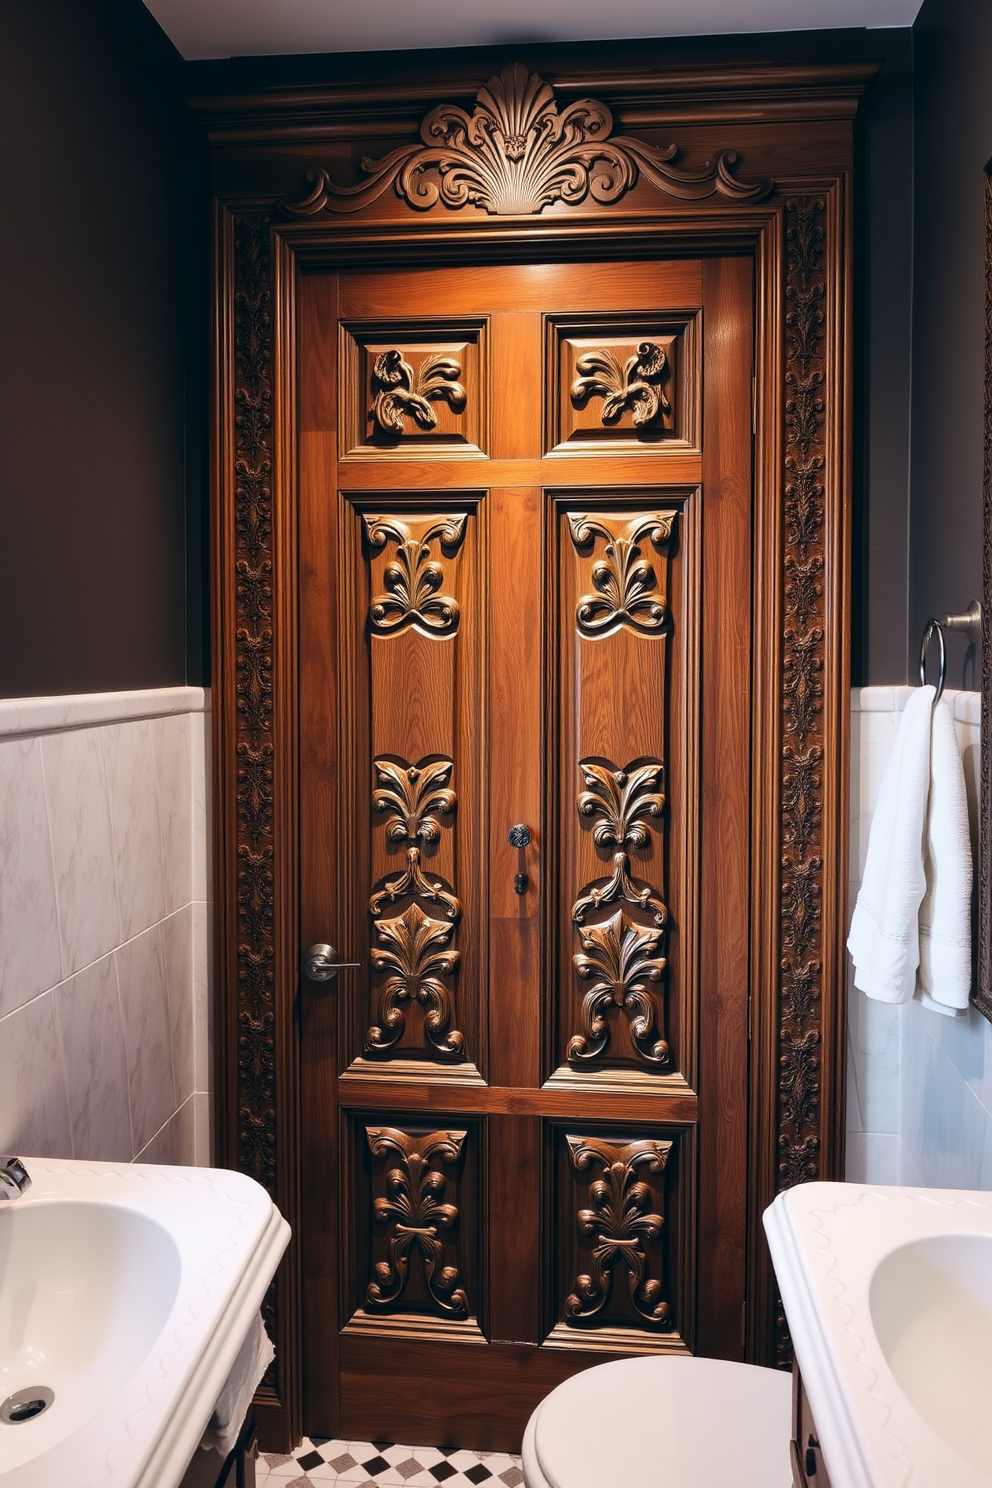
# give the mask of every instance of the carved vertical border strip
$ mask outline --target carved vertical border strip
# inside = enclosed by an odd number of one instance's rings
[[[275,1112],[273,794],[272,452],[271,441],[272,366],[272,312],[270,222],[266,215],[254,214],[234,220],[234,487],[236,726],[236,788],[238,1041],[237,1094],[239,1167],[276,1196]]]
[[[278,1157],[288,1134],[280,1133],[278,1112],[286,1100],[283,1037],[284,1019],[279,989],[286,976],[280,964],[277,916],[282,853],[277,836],[280,755],[278,705],[275,693],[281,626],[274,599],[274,577],[279,561],[275,505],[276,461],[273,440],[275,301],[271,218],[263,212],[231,218],[232,425],[229,429],[228,480],[230,493],[226,529],[221,533],[234,593],[227,600],[234,646],[228,673],[225,722],[227,759],[233,763],[233,800],[228,802],[228,841],[235,865],[226,967],[237,1035],[228,1087],[226,1160],[259,1182],[284,1210],[292,1208]],[[278,1354],[255,1395],[259,1403],[282,1415],[291,1403],[293,1313],[291,1285],[285,1265],[271,1283],[261,1307]]]
[[[828,422],[827,327],[825,256],[825,199],[813,195],[786,201],[785,433],[781,831],[781,891],[778,1128],[778,1189],[819,1177],[821,1146],[821,1068],[823,965],[824,817],[824,715],[827,426]],[[792,1356],[783,1312],[778,1308],[777,1353],[782,1364]]]

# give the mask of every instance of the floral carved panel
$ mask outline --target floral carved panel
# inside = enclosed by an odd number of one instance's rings
[[[488,318],[472,317],[455,320],[440,317],[431,320],[349,321],[340,326],[339,454],[344,461],[396,459],[482,459],[488,446]]]
[[[545,341],[548,372],[545,417],[547,451],[559,454],[592,456],[698,449],[700,404],[699,327],[697,314],[683,311],[659,313],[656,309],[594,317],[547,316]]]
[[[351,1125],[351,1154],[345,1170],[355,1216],[353,1293],[355,1309],[346,1330],[378,1334],[424,1336],[478,1332],[475,1316],[478,1310],[479,1173],[478,1169],[479,1125],[470,1120],[458,1126],[422,1125],[396,1113],[372,1121],[368,1115],[355,1116]]]
[[[591,590],[579,596],[575,612],[576,626],[580,634],[590,637],[609,635],[621,625],[641,634],[663,634],[670,624],[666,598],[668,553],[677,514],[673,511],[661,511],[624,520],[579,513],[569,516],[569,528],[576,551],[590,554],[589,578]]]
[[[460,606],[451,593],[445,593],[444,555],[454,555],[463,540],[466,518],[464,514],[450,514],[438,519],[404,519],[394,516],[365,515],[364,524],[368,545],[373,554],[388,548],[391,556],[382,570],[382,590],[373,596],[368,615],[370,630],[381,635],[394,634],[412,625],[426,634],[450,635],[458,628]]]

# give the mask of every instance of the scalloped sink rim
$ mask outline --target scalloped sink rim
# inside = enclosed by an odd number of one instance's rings
[[[174,1488],[182,1478],[290,1236],[290,1229],[263,1189],[249,1177],[226,1170],[25,1158],[33,1187],[22,1197],[0,1207],[0,1228],[19,1214],[44,1227],[47,1211],[56,1225],[70,1218],[72,1208],[100,1206],[141,1218],[137,1222],[122,1216],[121,1233],[138,1239],[165,1231],[175,1246],[179,1262],[160,1326],[152,1329],[140,1357],[125,1379],[78,1427],[21,1464],[4,1470],[3,1439],[0,1435],[0,1488],[121,1488]],[[0,1432],[28,1433],[45,1425],[46,1415]],[[39,1431],[39,1448],[53,1436]],[[13,1280],[0,1273],[0,1288]]]
[[[809,1183],[782,1193],[765,1212],[764,1223],[791,1335],[833,1488],[992,1488],[992,1477],[967,1439],[953,1443],[954,1424],[942,1416],[935,1401],[918,1410],[904,1384],[920,1403],[924,1383],[910,1377],[903,1330],[895,1313],[900,1289],[892,1284],[906,1264],[940,1256],[953,1272],[952,1251],[962,1246],[962,1237],[992,1238],[992,1193],[981,1191],[888,1187],[838,1183]],[[950,1296],[937,1282],[924,1299],[919,1294],[918,1288],[905,1287],[907,1329],[926,1307],[940,1308]],[[934,1390],[955,1388],[945,1375],[955,1364],[953,1349],[947,1349],[940,1367],[946,1373]],[[962,1339],[961,1390],[967,1390],[966,1339]],[[879,1337],[872,1314],[873,1303],[883,1336]],[[967,1277],[958,1274],[962,1288],[971,1285]],[[945,1335],[951,1323],[940,1319]]]

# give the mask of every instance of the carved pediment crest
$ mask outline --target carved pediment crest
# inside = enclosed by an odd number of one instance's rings
[[[456,104],[441,104],[426,115],[420,127],[420,142],[401,146],[379,160],[364,158],[360,164],[368,179],[349,186],[336,185],[323,168],[308,173],[311,190],[299,201],[283,200],[281,210],[289,216],[311,216],[323,211],[354,212],[373,202],[391,186],[411,207],[427,210],[439,203],[453,209],[473,204],[496,216],[537,214],[558,200],[574,206],[588,197],[604,205],[621,199],[643,176],[660,191],[681,200],[697,200],[718,194],[736,201],[757,201],[772,189],[769,181],[744,182],[736,178],[738,155],[726,149],[695,171],[676,164],[678,145],[654,146],[630,136],[613,135],[613,114],[603,102],[585,98],[559,109],[552,86],[520,62],[509,65],[480,89],[472,114]]]

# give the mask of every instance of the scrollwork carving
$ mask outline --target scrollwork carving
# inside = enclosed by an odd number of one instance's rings
[[[624,1277],[628,1298],[640,1320],[661,1328],[671,1327],[671,1309],[663,1297],[662,1280],[648,1274],[653,1256],[649,1248],[660,1239],[665,1217],[651,1208],[660,1198],[641,1174],[653,1177],[665,1169],[672,1145],[671,1141],[641,1140],[629,1143],[614,1143],[583,1136],[566,1135],[573,1167],[580,1174],[598,1168],[603,1174],[588,1186],[589,1207],[578,1210],[577,1223],[580,1236],[592,1240],[593,1272],[577,1276],[563,1309],[568,1322],[581,1324],[601,1313],[611,1303],[618,1274]],[[655,1251],[655,1265],[660,1267]]]
[[[742,182],[736,178],[737,154],[727,149],[696,171],[677,166],[678,145],[656,147],[632,137],[613,135],[613,116],[605,104],[585,98],[559,110],[551,86],[520,63],[510,65],[480,89],[472,115],[455,104],[441,104],[424,117],[420,128],[421,142],[398,147],[380,160],[362,159],[362,169],[370,179],[352,186],[337,186],[322,168],[308,173],[309,192],[299,201],[282,201],[280,209],[290,216],[312,216],[324,210],[343,212],[359,211],[391,187],[411,206],[425,211],[439,203],[454,210],[471,203],[494,215],[536,214],[559,200],[574,206],[589,196],[601,204],[616,202],[644,176],[657,189],[679,200],[698,200],[717,194],[736,201],[756,201],[768,193],[771,181]]]
[[[398,878],[388,881],[373,893],[369,905],[370,914],[378,916],[386,903],[394,903],[408,895],[419,897],[430,903],[442,906],[448,919],[457,921],[461,914],[461,902],[440,877],[428,880],[422,871],[420,849],[411,846],[406,853],[407,866],[403,874]]]
[[[671,1049],[659,1030],[662,1019],[660,1000],[651,987],[661,981],[666,962],[660,951],[668,915],[665,905],[650,884],[638,887],[630,877],[628,855],[620,850],[614,856],[614,872],[608,881],[588,886],[573,905],[572,917],[579,934],[580,950],[573,954],[573,965],[579,981],[594,981],[583,997],[580,1016],[581,1028],[569,1040],[565,1055],[571,1063],[586,1064],[602,1056],[610,1044],[609,1012],[616,1008],[627,1016],[633,1051],[648,1064],[658,1067],[670,1063]],[[587,924],[588,915],[619,902],[616,913]],[[647,925],[624,909],[625,904],[651,917]]]
[[[387,1310],[402,1302],[409,1278],[411,1257],[419,1254],[429,1295],[438,1312],[447,1317],[466,1318],[470,1308],[457,1266],[444,1263],[450,1235],[459,1221],[459,1207],[445,1200],[449,1180],[440,1168],[454,1168],[460,1160],[466,1131],[441,1131],[419,1136],[388,1127],[367,1127],[366,1136],[372,1157],[396,1163],[386,1171],[386,1196],[374,1199],[373,1210],[376,1223],[390,1228],[388,1259],[375,1264],[364,1302],[367,1310]]]
[[[612,876],[606,882],[588,886],[573,905],[572,917],[576,926],[582,926],[590,912],[619,900],[634,905],[649,914],[655,925],[660,928],[665,926],[668,916],[667,908],[651,885],[645,885],[638,888],[630,876],[630,861],[626,852],[620,851],[614,855]]]
[[[367,415],[384,435],[403,435],[404,420],[409,417],[423,430],[427,431],[437,428],[437,415],[432,404],[439,400],[446,401],[454,411],[459,412],[464,408],[467,396],[464,386],[457,380],[461,375],[461,364],[453,357],[437,354],[427,356],[417,371],[404,359],[400,350],[394,348],[382,353],[376,358],[371,375],[371,389],[374,399]]]
[[[600,518],[578,513],[569,517],[570,533],[577,549],[587,547],[597,536],[605,540],[604,558],[593,563],[591,572],[592,582],[597,592],[580,598],[576,610],[576,622],[581,633],[588,636],[609,635],[622,625],[644,634],[659,633],[666,628],[669,616],[664,594],[658,592],[657,578],[653,566],[642,557],[640,541],[647,536],[657,549],[666,550],[671,539],[676,512],[660,512],[636,518],[628,522],[625,529],[616,530]]]
[[[662,384],[668,370],[668,360],[665,350],[654,342],[644,340],[622,366],[616,354],[607,346],[579,355],[575,364],[578,375],[571,388],[571,400],[580,406],[595,395],[604,399],[601,415],[603,425],[615,424],[626,410],[631,409],[635,428],[648,428],[661,413],[671,412],[671,405]]]
[[[406,1023],[404,1006],[415,1000],[425,1009],[425,1029],[428,1038],[438,1053],[460,1056],[464,1053],[464,1037],[458,1030],[449,1028],[452,1010],[450,993],[441,978],[454,972],[460,959],[460,952],[450,946],[455,924],[430,918],[417,904],[413,904],[401,915],[395,919],[378,918],[374,927],[377,944],[371,950],[371,961],[374,972],[387,976],[380,993],[380,1022],[367,1031],[366,1051],[378,1053],[393,1047],[401,1037]]]
[[[391,843],[412,842],[437,843],[441,834],[441,816],[451,816],[456,806],[456,795],[450,784],[454,766],[450,759],[422,759],[415,765],[408,765],[405,761],[383,757],[373,760],[377,786],[372,797],[373,811],[390,816],[386,828],[386,837]]]
[[[646,817],[660,818],[664,807],[663,783],[665,766],[658,760],[634,761],[618,770],[610,761],[591,759],[579,761],[579,770],[586,788],[577,796],[578,813],[584,817],[603,817],[593,827],[593,837],[597,846],[640,847],[648,842],[650,831]]]
[[[606,921],[584,929],[581,933],[582,951],[572,958],[579,979],[598,979],[584,995],[582,1007],[582,1032],[571,1037],[566,1054],[570,1061],[589,1061],[603,1053],[609,1043],[610,1032],[606,1014],[611,1006],[623,1010],[628,1019],[632,1039],[638,1053],[650,1063],[662,1065],[670,1061],[669,1043],[657,1036],[657,1006],[647,984],[660,982],[665,964],[659,953],[663,932],[635,923],[622,909]]]
[[[384,576],[386,592],[373,598],[369,612],[369,623],[374,633],[393,634],[413,624],[425,634],[451,635],[458,627],[460,607],[454,597],[439,593],[444,577],[442,566],[431,554],[431,543],[436,542],[452,551],[460,546],[465,533],[466,514],[454,514],[419,524],[392,517],[365,515],[363,519],[370,548],[379,550],[390,540],[396,542],[396,560],[386,565]]]

